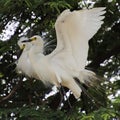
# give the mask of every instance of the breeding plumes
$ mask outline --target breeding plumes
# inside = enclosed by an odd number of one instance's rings
[[[34,71],[40,80],[45,84],[51,83],[57,87],[64,86],[70,89],[75,97],[75,98],[79,98],[81,94],[82,90],[80,86],[79,87],[79,83],[83,83],[87,85],[88,86],[93,86],[96,79],[95,73],[92,72],[85,69],[88,53],[89,46],[88,45],[88,41],[94,36],[101,26],[103,22],[104,17],[103,14],[105,13],[104,9],[106,9],[102,7],[100,8],[95,8],[88,10],[87,9],[83,10],[73,11],[67,10],[63,11],[57,19],[55,24],[55,28],[57,37],[57,46],[55,50],[50,54],[45,56],[43,53],[44,49],[44,43],[41,37],[37,35],[34,36],[30,38],[30,39],[23,42],[24,43],[30,42],[32,45],[28,53],[28,58],[29,56],[30,63]]]

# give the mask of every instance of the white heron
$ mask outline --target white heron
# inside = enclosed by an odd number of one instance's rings
[[[75,98],[79,98],[81,95],[82,90],[79,85],[76,81],[75,78],[81,83],[92,85],[94,85],[94,80],[92,79],[96,79],[95,74],[91,71],[85,70],[86,63],[87,59],[89,46],[88,47],[88,42],[95,34],[99,29],[103,23],[104,16],[103,15],[105,12],[103,7],[99,7],[101,8],[95,8],[88,10],[87,9],[83,10],[73,11],[67,10],[63,11],[57,19],[55,24],[55,28],[57,37],[57,46],[55,50],[51,53],[50,54],[45,56],[43,53],[44,49],[44,43],[41,37],[37,35],[34,36],[29,39],[28,42],[32,41],[31,42],[32,45],[29,51],[29,58],[31,65],[34,70],[34,71],[39,78],[44,84],[50,83],[56,86],[57,87],[64,86],[70,89],[75,97]]]
[[[23,50],[21,55],[16,64],[16,70],[19,71],[20,71],[26,75],[30,77],[34,77],[33,78],[39,79],[39,78],[36,73],[35,73],[33,68],[30,62],[28,55],[30,49],[32,45],[29,41],[29,43],[22,42],[29,39],[25,37],[23,37],[19,39],[21,40],[18,41],[18,46],[21,47],[19,48]]]

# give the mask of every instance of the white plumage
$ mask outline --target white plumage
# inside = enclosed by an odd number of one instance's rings
[[[80,87],[76,82],[74,78],[78,78],[80,82],[89,84],[93,85],[93,80],[91,79],[95,78],[95,74],[93,72],[86,70],[85,69],[88,53],[88,40],[92,38],[101,26],[102,25],[104,16],[101,16],[105,13],[104,9],[106,9],[102,7],[100,8],[95,8],[88,10],[81,10],[70,12],[70,10],[67,10],[63,11],[57,19],[55,25],[56,32],[57,38],[57,46],[55,50],[50,54],[45,56],[43,53],[44,46],[43,45],[43,41],[41,37],[36,35],[30,38],[32,46],[29,51],[29,57],[31,65],[40,80],[42,80],[45,84],[50,83],[58,87],[60,87],[60,85],[64,86],[70,89],[73,93],[76,98],[80,97],[82,91]]]
[[[24,37],[20,38],[20,40],[18,41],[18,45],[22,50],[23,48],[23,51],[21,55],[16,64],[17,64],[16,70],[19,71],[20,71],[26,75],[30,77],[35,77],[33,78],[39,79],[36,73],[35,73],[31,64],[30,61],[28,54],[29,51],[32,46],[32,44],[30,43],[25,43],[22,41],[27,40],[29,39],[25,37]]]

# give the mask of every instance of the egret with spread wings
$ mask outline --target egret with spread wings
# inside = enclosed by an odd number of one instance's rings
[[[64,86],[70,89],[75,97],[75,98],[79,98],[81,94],[82,90],[79,85],[79,83],[83,83],[92,86],[94,83],[93,79],[96,78],[94,73],[91,71],[85,70],[86,63],[87,59],[89,46],[88,47],[88,42],[97,32],[101,26],[103,22],[104,17],[103,14],[105,13],[104,9],[106,9],[102,7],[100,8],[95,8],[88,10],[87,9],[83,10],[73,11],[67,10],[63,11],[57,19],[55,24],[55,28],[57,37],[57,46],[55,50],[50,54],[45,56],[43,53],[44,49],[44,43],[41,37],[37,35],[36,35],[32,37],[27,41],[25,42],[31,42],[32,46],[29,51],[29,58],[34,71],[41,81],[46,84],[50,83],[56,86],[57,87]],[[76,82],[75,78],[77,78],[78,82]]]

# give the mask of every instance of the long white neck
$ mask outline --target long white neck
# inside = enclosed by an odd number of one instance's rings
[[[43,51],[43,47],[38,46],[34,45],[33,45],[30,50],[29,53],[29,58],[32,64],[38,61],[40,58],[44,57]]]
[[[39,53],[43,54],[43,46],[33,45],[30,50],[32,52],[30,53],[39,54]]]

